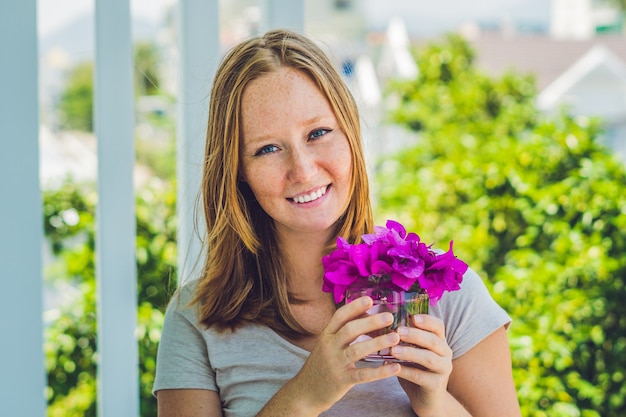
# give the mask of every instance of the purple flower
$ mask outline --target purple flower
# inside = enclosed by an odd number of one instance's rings
[[[448,252],[437,254],[428,246],[420,241],[420,237],[414,233],[407,233],[405,228],[399,223],[389,219],[385,227],[375,226],[373,234],[362,235],[363,243],[352,245],[339,236],[337,240],[337,249],[322,259],[325,272],[324,276],[323,291],[332,292],[337,303],[343,301],[346,289],[353,284],[408,291],[423,289],[428,293],[432,305],[436,304],[445,291],[452,291],[460,289],[460,283],[468,265],[454,256],[451,241]]]
[[[338,236],[337,241],[337,249],[328,255],[322,258],[322,263],[325,271],[323,283],[323,291],[328,292],[333,292],[335,301],[340,302],[343,300],[346,289],[356,280],[360,277],[358,268],[350,258],[350,251],[351,245],[342,238]]]
[[[420,287],[427,291],[432,305],[436,304],[445,291],[454,291],[459,290],[464,274],[468,270],[468,265],[454,256],[453,249],[453,242],[452,240],[448,251],[440,254],[436,254],[426,268],[425,272],[418,280]]]

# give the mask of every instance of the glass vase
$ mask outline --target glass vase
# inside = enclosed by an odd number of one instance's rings
[[[427,293],[423,290],[415,291],[407,291],[371,286],[367,286],[351,285],[346,291],[346,296],[345,301],[348,303],[362,296],[367,296],[371,297],[373,301],[373,306],[366,312],[369,314],[375,314],[385,312],[389,312],[393,314],[394,319],[391,325],[383,329],[359,337],[355,342],[365,340],[395,331],[401,326],[413,327],[411,316],[417,314],[428,314],[429,310],[429,298]],[[388,361],[399,362],[390,353],[390,349],[387,348],[371,354],[362,359],[362,361],[371,362],[381,362]]]

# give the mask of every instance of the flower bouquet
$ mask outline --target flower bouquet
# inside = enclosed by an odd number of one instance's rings
[[[375,337],[380,334],[395,330],[400,326],[411,326],[411,315],[428,313],[429,305],[435,305],[441,298],[444,292],[458,290],[468,265],[454,256],[451,240],[448,252],[437,252],[421,241],[416,233],[407,233],[404,227],[396,221],[388,220],[385,227],[376,226],[373,234],[366,234],[362,236],[363,243],[351,245],[341,237],[337,237],[337,248],[322,259],[324,270],[323,291],[332,292],[336,303],[350,302],[364,295],[370,296],[374,302],[369,314],[388,311],[394,315],[393,324],[379,332],[362,336],[360,338]],[[369,355],[363,360],[370,361],[395,360],[386,349],[375,354]]]

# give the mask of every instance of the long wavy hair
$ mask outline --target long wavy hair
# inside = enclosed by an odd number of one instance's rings
[[[298,302],[287,290],[287,281],[276,241],[273,220],[263,211],[246,183],[239,179],[239,150],[242,133],[241,101],[246,86],[253,80],[286,67],[301,71],[313,80],[330,105],[350,145],[353,166],[349,198],[343,214],[336,223],[334,237],[328,242],[327,251],[331,250],[338,235],[356,243],[363,233],[372,233],[373,220],[366,169],[360,135],[360,122],[357,106],[351,94],[326,55],[314,42],[298,34],[284,30],[272,30],[262,36],[250,39],[237,45],[226,54],[217,71],[211,93],[201,195],[207,229],[205,248],[207,255],[193,303],[200,305],[200,320],[206,327],[235,328],[244,322],[261,323],[290,338],[311,334],[294,319],[289,303]]]

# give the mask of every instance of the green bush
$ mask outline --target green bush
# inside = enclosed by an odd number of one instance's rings
[[[456,252],[484,276],[496,300],[512,315],[514,323],[509,332],[513,358],[514,376],[524,416],[591,416],[614,417],[626,415],[624,374],[626,367],[626,313],[624,281],[626,274],[626,177],[624,166],[597,142],[602,130],[598,120],[572,116],[566,110],[554,115],[541,115],[535,107],[536,91],[533,78],[509,73],[500,78],[489,78],[475,69],[473,52],[461,37],[451,36],[416,53],[420,73],[417,79],[391,83],[388,93],[396,105],[389,112],[390,120],[415,132],[415,144],[377,165],[377,180],[379,192],[378,218],[396,218],[420,233],[425,240],[446,243],[454,238]]]
[[[46,366],[48,374],[48,413],[50,417],[96,416],[97,405],[96,392],[96,316],[94,250],[94,213],[96,198],[92,188],[79,186],[68,181],[59,190],[44,192],[44,216],[45,232],[57,261],[47,269],[46,277],[50,282],[61,281],[77,288],[79,296],[71,303],[61,306],[58,314],[46,329],[45,339]],[[142,416],[156,416],[156,403],[151,393],[155,369],[156,352],[165,306],[176,286],[175,191],[173,186],[165,183],[158,187],[148,187],[140,190],[136,200],[137,228],[138,323],[140,408]]]
[[[68,71],[65,87],[60,96],[57,106],[60,127],[64,129],[92,132],[94,127],[93,102],[93,87],[94,65],[90,59],[79,63]],[[160,88],[160,77],[159,66],[160,54],[156,44],[144,41],[140,41],[134,45],[134,83],[136,96],[165,94]],[[164,95],[164,99],[169,100]]]
[[[60,126],[65,129],[92,132],[94,127],[93,106],[93,63],[90,61],[85,61],[72,68],[69,73],[66,88],[62,93],[58,104],[58,108],[60,121]]]
[[[95,416],[97,408],[96,387],[96,316],[94,250],[94,217],[96,198],[93,186],[75,184],[69,180],[57,190],[45,191],[44,196],[44,216],[45,234],[56,262],[46,270],[46,279],[53,285],[64,285],[74,287],[78,295],[69,303],[61,306],[46,328],[45,335],[46,366],[48,374],[48,415],[52,417]],[[140,368],[140,407],[142,416],[156,416],[156,405],[151,393],[155,367],[156,350],[166,304],[176,285],[176,231],[174,176],[175,172],[173,131],[174,125],[168,114],[145,114],[145,121],[151,128],[145,139],[140,136],[136,139],[137,163],[159,178],[153,186],[143,187],[138,193],[136,201],[137,229],[136,251],[138,286],[138,335]],[[77,65],[68,75],[67,85],[59,100],[58,107],[61,128],[93,131],[93,64],[89,61]],[[135,67],[136,94],[159,94],[158,52],[154,44],[140,43],[135,46]],[[165,103],[170,98],[162,97]]]

